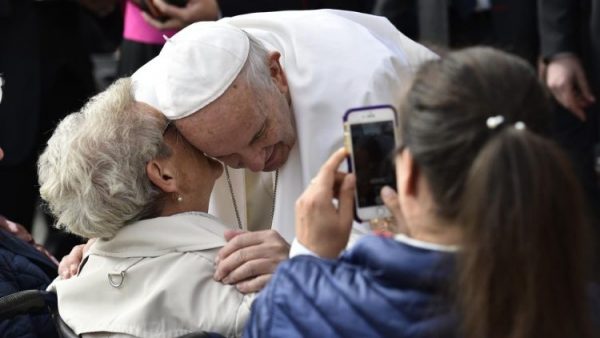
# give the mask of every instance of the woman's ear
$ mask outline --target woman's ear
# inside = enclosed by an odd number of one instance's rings
[[[398,193],[407,196],[415,197],[418,193],[418,181],[420,173],[410,149],[406,148],[399,156],[399,158],[396,164],[398,172],[397,174],[398,184]]]
[[[147,175],[151,182],[165,193],[169,193],[176,192],[177,188],[176,179],[172,172],[172,170],[168,164],[164,161],[156,159],[153,159],[148,162],[146,166],[146,171]]]
[[[288,85],[286,76],[281,66],[279,61],[281,54],[275,51],[269,53],[268,58],[269,69],[271,77],[276,84],[279,90],[283,93],[288,93]]]

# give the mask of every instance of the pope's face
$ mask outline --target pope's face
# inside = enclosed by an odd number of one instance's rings
[[[272,171],[281,167],[287,160],[290,151],[296,141],[296,135],[293,115],[285,92],[274,86],[268,89],[262,89],[252,88],[243,77],[235,80],[231,86],[221,97],[197,112],[187,117],[175,122],[178,129],[189,142],[209,156],[217,159],[234,168],[247,168],[253,171]]]

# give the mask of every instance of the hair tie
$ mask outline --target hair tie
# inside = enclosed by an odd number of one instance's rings
[[[518,130],[525,130],[526,128],[526,126],[524,122],[519,121],[514,124],[514,128]]]
[[[504,122],[504,117],[500,115],[498,115],[496,116],[488,117],[486,121],[486,124],[489,129],[495,129]]]
[[[486,124],[489,129],[493,130],[504,123],[505,119],[502,115],[498,115],[496,116],[488,117],[486,121]],[[526,127],[525,123],[521,121],[517,121],[514,125],[515,130],[524,130],[527,128]]]

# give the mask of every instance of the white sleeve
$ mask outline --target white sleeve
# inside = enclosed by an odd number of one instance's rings
[[[298,238],[294,238],[292,243],[291,246],[289,254],[289,258],[292,258],[299,255],[309,255],[318,257],[319,256],[307,248],[296,239]]]

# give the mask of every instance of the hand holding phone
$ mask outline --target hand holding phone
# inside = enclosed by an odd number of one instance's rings
[[[392,216],[385,206],[380,196],[381,189],[385,186],[395,187],[395,173],[392,160],[390,156],[396,147],[398,138],[396,125],[396,112],[392,106],[374,106],[351,109],[344,115],[345,127],[346,146],[350,152],[349,163],[349,169],[355,173],[356,177],[355,204],[355,217],[360,221],[366,221],[377,218],[386,218]]]
[[[346,149],[342,148],[333,154],[323,165],[317,175],[296,202],[295,214],[296,218],[296,238],[301,244],[320,257],[325,258],[335,259],[346,246],[352,229],[353,209],[353,195],[355,184],[355,176],[338,170],[341,163],[345,161],[347,154]],[[337,205],[332,201],[337,198]]]

